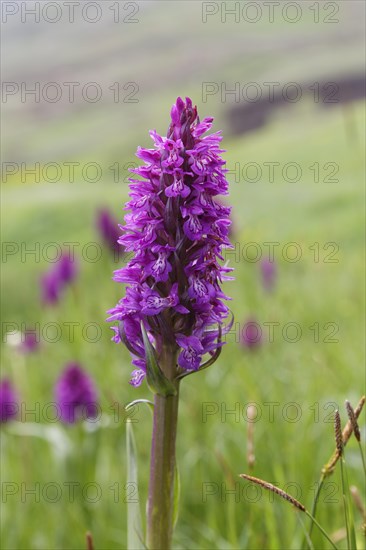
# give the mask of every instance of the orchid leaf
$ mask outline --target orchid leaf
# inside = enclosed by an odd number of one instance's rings
[[[146,365],[146,378],[149,389],[154,393],[164,396],[172,395],[176,395],[176,389],[171,381],[167,379],[159,366],[155,351],[149,339],[145,327],[141,321],[141,327],[145,349]]]
[[[127,550],[144,550],[142,524],[139,500],[138,483],[138,473],[137,460],[136,445],[134,436],[132,423],[129,419],[126,424],[126,440],[127,462],[127,480],[126,487],[134,487],[134,495],[127,498]]]

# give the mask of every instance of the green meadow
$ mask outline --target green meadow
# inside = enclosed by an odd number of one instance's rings
[[[303,532],[298,514],[292,506],[269,493],[259,492],[237,476],[245,472],[276,483],[310,508],[321,469],[334,450],[333,413],[338,406],[344,423],[347,419],[343,404],[346,398],[356,405],[364,390],[363,369],[364,301],[363,282],[363,105],[354,105],[346,116],[352,117],[355,133],[351,142],[341,107],[304,115],[296,111],[272,121],[264,130],[236,139],[224,139],[231,191],[226,201],[233,206],[233,249],[226,257],[235,269],[235,280],[226,284],[235,321],[219,360],[207,371],[189,377],[182,384],[179,418],[178,457],[181,480],[180,514],[174,540],[175,548],[300,548]],[[38,324],[42,343],[38,352],[24,356],[5,343],[2,347],[3,373],[15,381],[23,405],[21,421],[2,427],[2,463],[3,497],[2,508],[3,548],[83,548],[86,529],[92,531],[96,548],[125,548],[127,501],[136,499],[135,488],[126,486],[125,434],[127,415],[123,407],[134,399],[150,397],[146,385],[134,390],[128,383],[131,367],[127,350],[110,342],[111,333],[105,321],[107,311],[123,294],[123,288],[110,279],[117,264],[105,248],[97,261],[91,243],[99,243],[94,224],[95,209],[106,204],[121,220],[128,191],[126,183],[77,181],[43,185],[18,182],[3,188],[4,215],[3,242],[19,244],[19,251],[9,250],[3,261],[3,326],[10,330]],[[78,360],[92,375],[100,391],[101,419],[99,423],[66,427],[54,420],[52,411],[53,385],[65,363]],[[57,250],[51,243],[72,243],[80,265],[79,279],[57,307],[46,309],[39,304],[39,276],[50,264],[42,257]],[[137,444],[139,465],[139,500],[144,511],[147,492],[151,422],[150,411],[140,404],[130,412]],[[318,505],[318,518],[330,534],[345,528],[338,469],[327,481]],[[267,293],[260,282],[259,258],[268,255],[269,246],[271,242],[279,276],[274,291]],[[346,460],[349,482],[364,491],[360,454],[353,438],[347,447]],[[256,318],[263,332],[263,345],[251,351],[239,344],[241,329],[248,318]],[[248,406],[255,405],[254,439],[255,465],[250,471],[247,462]],[[284,179],[282,166],[295,161],[301,169],[301,177],[296,183],[290,170]],[[314,548],[328,548],[328,543],[314,530]],[[274,181],[263,163],[280,162]],[[361,517],[355,509],[358,543],[362,549]],[[331,178],[326,163],[335,163],[339,169]],[[315,181],[313,164],[319,163],[319,181]],[[263,170],[259,182],[255,171]],[[340,549],[346,546],[341,534]]]
[[[364,5],[360,2],[330,2],[320,6],[320,22],[315,24],[310,2],[302,2],[303,16],[297,24],[290,24],[279,15],[272,24],[262,18],[257,24],[222,22],[218,14],[202,22],[202,2],[151,2],[139,2],[139,24],[117,25],[105,18],[92,27],[76,19],[75,24],[3,25],[4,75],[7,81],[35,83],[78,81],[81,86],[94,80],[102,86],[103,99],[89,104],[78,95],[75,103],[22,102],[16,93],[3,104],[3,160],[15,165],[14,173],[3,176],[2,196],[1,377],[11,378],[19,397],[19,420],[1,425],[1,547],[5,550],[85,549],[87,530],[93,534],[95,550],[110,550],[127,548],[127,506],[139,504],[144,519],[148,485],[152,418],[149,409],[141,403],[126,412],[125,406],[136,399],[152,399],[146,384],[136,389],[129,385],[131,358],[125,347],[113,343],[106,312],[124,295],[124,287],[112,280],[113,271],[127,261],[126,256],[116,260],[100,240],[95,224],[97,208],[107,207],[122,224],[128,192],[128,168],[139,163],[134,154],[137,146],[149,146],[148,129],[166,132],[171,106],[178,95],[192,97],[201,117],[215,116],[214,130],[222,130],[231,193],[223,200],[232,207],[232,248],[224,254],[236,277],[224,286],[235,321],[218,360],[209,369],[186,378],[181,385],[177,449],[181,486],[179,512],[173,547],[177,549],[267,550],[300,550],[310,521],[289,503],[239,478],[243,472],[276,484],[311,509],[322,468],[335,449],[333,414],[339,408],[343,425],[348,421],[344,403],[347,398],[355,407],[364,392],[365,331],[364,250],[365,105],[361,100],[327,107],[314,101],[308,87],[361,72],[364,65]],[[308,91],[299,102],[276,109],[261,128],[235,136],[230,121],[233,97],[221,95],[222,85],[230,90],[235,83],[298,82]],[[58,421],[54,406],[54,385],[66,364],[77,361],[91,374],[99,391],[99,421],[67,426]],[[45,307],[40,301],[40,279],[62,248],[73,248],[79,269],[78,278],[55,307]],[[338,465],[320,493],[316,517],[341,550],[347,549],[341,478]],[[349,484],[366,494],[358,443],[353,436],[346,447],[345,460]],[[139,485],[126,484],[126,420],[131,419],[137,446]],[[25,355],[11,345],[11,334],[35,328],[40,341],[39,350]],[[244,323],[255,319],[262,334],[261,344],[252,350],[240,344]],[[272,253],[278,273],[271,293],[262,286],[260,262]],[[358,550],[365,548],[361,511],[352,503]],[[329,550],[330,545],[315,526],[311,537],[314,549]],[[19,168],[23,162],[28,169],[39,163],[39,181]],[[216,83],[219,91],[204,98],[205,83]],[[248,464],[248,441],[253,438],[255,465]],[[334,3],[339,24],[326,24]],[[111,88],[117,81],[122,98],[114,103]],[[122,101],[137,85],[137,103]],[[358,420],[365,440],[365,410]],[[255,420],[249,423],[248,406],[254,407]],[[77,162],[73,178],[66,166]],[[85,171],[91,162],[100,172]]]

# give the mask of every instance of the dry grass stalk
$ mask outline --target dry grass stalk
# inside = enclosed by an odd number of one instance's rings
[[[333,473],[336,464],[340,456],[337,449],[336,449],[327,464],[323,467],[322,472],[323,476],[326,477]],[[345,447],[352,434],[353,430],[352,422],[349,419],[342,432],[343,447]],[[354,409],[354,413],[356,420],[357,420],[363,408],[365,401],[365,395],[360,400],[355,410]]]
[[[247,410],[248,423],[247,434],[247,460],[248,467],[251,471],[255,464],[254,441],[254,421],[256,417],[256,410],[254,406],[250,405]]]
[[[232,489],[235,487],[235,479],[233,474],[228,463],[222,454],[217,450],[215,450],[215,454],[218,461],[225,474],[225,475]]]
[[[337,543],[342,541],[346,539],[347,537],[347,532],[345,528],[340,528],[332,533],[331,536],[332,541],[337,544]]]
[[[336,412],[335,410],[334,427],[335,435],[336,447],[338,455],[341,456],[343,452],[343,439],[342,432],[340,415],[338,409]]]
[[[354,501],[356,507],[359,511],[363,519],[363,524],[366,525],[366,510],[362,501],[360,493],[357,487],[355,486],[350,486],[350,491]]]
[[[361,438],[360,430],[355,415],[355,411],[354,411],[352,406],[348,400],[347,399],[345,403],[346,405],[346,409],[348,416],[349,419],[352,425],[353,432],[358,442],[360,442]]]
[[[90,532],[87,532],[86,535],[86,542],[87,550],[94,550],[93,540],[92,535]]]
[[[275,486],[274,485],[263,480],[249,475],[244,474],[240,474],[240,477],[252,482],[266,489],[275,493],[280,496],[284,499],[292,504],[298,509],[304,512],[306,511],[305,507],[300,502],[290,495],[281,489]]]

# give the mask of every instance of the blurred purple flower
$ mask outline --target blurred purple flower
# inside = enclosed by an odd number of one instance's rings
[[[44,304],[51,305],[58,303],[60,296],[61,287],[60,286],[59,279],[56,273],[52,269],[52,271],[46,273],[42,275],[41,279],[41,283],[42,301]]]
[[[59,278],[62,287],[63,286],[71,283],[76,279],[77,275],[77,265],[75,259],[71,259],[69,254],[67,252],[63,252],[58,262],[54,265]]]
[[[4,379],[0,381],[0,422],[4,423],[16,418],[18,413],[18,401],[17,396],[10,381],[8,379]]]
[[[190,372],[201,369],[204,354],[210,354],[212,362],[216,359],[223,343],[221,337],[228,329],[225,325],[230,310],[224,302],[228,298],[221,290],[222,282],[231,278],[227,273],[233,270],[223,263],[223,250],[232,246],[228,237],[230,225],[230,208],[220,203],[220,195],[228,195],[228,185],[220,143],[222,138],[219,132],[204,136],[214,123],[212,118],[199,119],[197,109],[189,98],[184,101],[179,97],[171,110],[171,121],[166,138],[155,131],[149,132],[155,146],[150,149],[138,147],[136,155],[146,164],[130,171],[139,176],[130,178],[130,200],[126,207],[131,211],[125,218],[124,234],[119,241],[135,255],[126,266],[116,271],[114,279],[118,282],[127,283],[126,294],[110,312],[110,321],[116,322],[114,340],[125,344],[132,354],[134,369],[131,384],[138,387],[146,374],[145,350],[141,328],[142,322],[154,346],[159,360],[165,345],[169,345],[172,355],[178,355],[177,365],[172,365],[171,379],[185,371]]]
[[[33,352],[37,350],[39,346],[39,341],[37,333],[35,330],[27,329],[22,333],[21,338],[21,342],[19,347],[20,351],[21,351],[25,353],[29,353]]]
[[[66,423],[74,423],[81,419],[92,418],[96,418],[98,411],[97,392],[92,379],[89,374],[85,371],[76,363],[70,363],[61,374],[55,386],[55,399],[60,411],[61,420]]]
[[[120,233],[117,220],[115,220],[111,213],[110,213],[108,209],[104,208],[97,211],[96,226],[101,238],[106,245],[110,248],[112,252],[117,253],[121,253],[123,249],[122,245],[118,244],[118,240],[120,237]]]
[[[266,290],[271,291],[275,284],[277,272],[276,265],[274,260],[271,261],[269,258],[266,258],[261,261],[260,266],[262,278],[263,285]]]
[[[61,256],[48,272],[44,273],[41,277],[41,284],[42,302],[47,305],[53,305],[59,302],[62,293],[65,287],[76,279],[77,275],[77,265],[75,259],[71,259],[69,253],[63,250]]]
[[[241,332],[241,344],[249,349],[253,349],[261,345],[262,341],[262,330],[260,325],[255,319],[249,319],[244,325]]]

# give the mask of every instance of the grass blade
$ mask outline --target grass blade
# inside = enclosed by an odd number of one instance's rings
[[[127,498],[127,550],[144,550],[142,524],[139,500],[138,483],[138,475],[137,460],[136,445],[131,421],[128,418],[126,425],[126,439],[127,461],[127,487],[131,486],[135,488],[134,495]]]
[[[350,550],[357,550],[353,511],[352,504],[350,496],[350,491],[346,466],[344,458],[342,458],[340,462],[341,464],[342,482],[342,486],[344,493],[343,498],[344,496],[345,512],[347,515],[347,523],[348,527],[347,532],[347,540],[349,540],[349,546]]]
[[[239,474],[239,478],[240,477],[259,485],[264,488],[278,495],[285,500],[293,505],[296,509],[301,511],[305,513],[312,521],[318,528],[334,549],[337,550],[336,546],[328,534],[318,522],[310,512],[308,512],[303,504],[288,493],[274,485],[259,478],[245,474]]]

